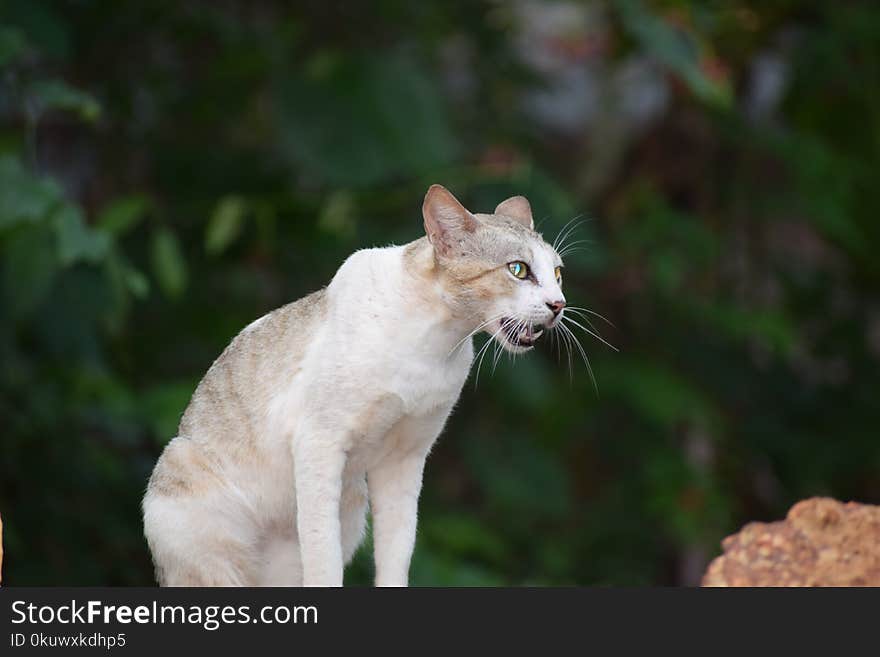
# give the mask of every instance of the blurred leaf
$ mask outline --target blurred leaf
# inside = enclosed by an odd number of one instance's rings
[[[151,246],[151,256],[153,271],[163,292],[171,298],[178,298],[185,290],[187,283],[187,268],[177,236],[169,229],[162,227],[156,230],[153,234]]]
[[[15,158],[3,155],[0,159],[0,230],[22,222],[34,222],[46,219],[54,207],[60,202],[62,197],[60,189],[54,181],[37,177],[27,172]]]
[[[356,234],[356,222],[354,216],[354,196],[346,190],[338,190],[329,195],[321,210],[318,220],[318,225],[325,230],[343,238],[351,239]]]
[[[149,206],[149,199],[144,196],[137,195],[120,198],[112,202],[98,215],[96,223],[102,230],[116,237],[123,235],[135,227],[144,218]]]
[[[205,237],[205,250],[210,255],[219,255],[237,238],[241,231],[244,218],[247,207],[247,203],[244,198],[237,196],[228,196],[221,199],[217,204],[207,226]]]
[[[85,261],[93,264],[98,262],[107,252],[110,245],[110,240],[107,234],[92,229],[85,225],[81,210],[75,206],[65,205],[55,212],[53,216],[53,222],[56,232],[58,243],[59,260],[63,266],[68,266],[79,261]]]
[[[75,88],[60,80],[46,80],[32,83],[28,89],[27,94],[36,105],[38,112],[49,110],[63,110],[75,112],[85,121],[94,122],[100,117],[100,106],[93,96],[85,92]]]
[[[143,298],[147,296],[149,292],[149,281],[143,273],[132,267],[126,267],[124,273],[125,277],[125,281],[129,289],[136,298]]]
[[[116,332],[121,331],[130,303],[130,296],[137,298],[144,298],[149,290],[149,283],[146,277],[129,263],[125,257],[116,250],[111,250],[106,261],[106,269],[115,302],[113,310],[107,317],[108,325],[111,331]]]
[[[627,30],[634,36],[643,48],[680,77],[695,96],[704,101],[723,106],[729,106],[732,96],[732,91],[726,79],[716,80],[707,75],[702,64],[701,53],[694,36],[660,18],[640,0],[615,0],[615,5]]]

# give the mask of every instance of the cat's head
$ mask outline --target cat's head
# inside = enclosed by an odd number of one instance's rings
[[[545,329],[557,327],[566,303],[562,290],[562,261],[558,253],[535,230],[529,202],[523,196],[515,196],[500,203],[492,214],[475,214],[470,212],[444,187],[434,184],[427,192],[423,206],[424,225],[427,237],[433,247],[435,262],[442,275],[444,294],[457,315],[488,333],[510,352],[521,353],[530,349]]]

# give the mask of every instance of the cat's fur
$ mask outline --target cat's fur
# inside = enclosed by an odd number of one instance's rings
[[[429,190],[422,209],[427,236],[403,246],[361,250],[348,257],[327,287],[254,321],[235,338],[204,376],[183,416],[177,436],[167,445],[154,470],[143,503],[145,531],[161,585],[342,585],[344,567],[363,538],[368,505],[372,511],[377,585],[406,585],[416,529],[417,505],[425,459],[460,393],[473,359],[472,334],[484,329],[515,354],[531,348],[513,343],[521,336],[526,344],[534,338],[533,326],[554,326],[564,299],[553,269],[561,263],[559,255],[534,231],[529,203],[521,196],[506,200],[493,215],[473,215],[445,189],[436,185]],[[511,261],[527,262],[535,279],[517,280],[507,268]],[[518,322],[501,326],[502,317]]]

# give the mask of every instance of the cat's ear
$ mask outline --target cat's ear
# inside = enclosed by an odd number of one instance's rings
[[[471,233],[475,231],[477,226],[477,220],[447,189],[440,185],[434,184],[428,190],[424,200],[422,210],[426,235],[436,251],[442,255],[449,255],[464,233]]]
[[[530,229],[534,230],[534,225],[531,208],[527,199],[522,196],[514,196],[500,203],[496,208],[494,214],[510,217]]]

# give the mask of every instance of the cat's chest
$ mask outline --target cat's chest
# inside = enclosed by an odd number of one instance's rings
[[[453,404],[458,397],[468,374],[472,351],[469,344],[447,358],[431,359],[401,359],[388,363],[383,387],[402,400],[405,413],[412,415],[430,414],[436,408]]]
[[[457,360],[451,363],[436,364],[432,367],[413,362],[390,368],[372,391],[364,413],[359,416],[358,430],[352,432],[353,440],[349,450],[350,467],[354,472],[366,471],[393,452],[399,450],[407,452],[426,442],[433,442],[459,395],[467,374],[469,360],[463,363]]]

